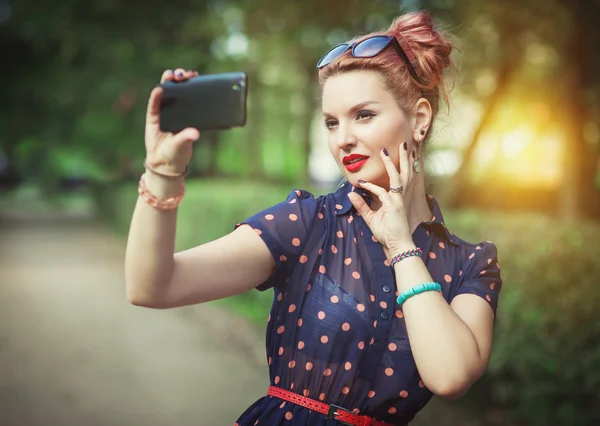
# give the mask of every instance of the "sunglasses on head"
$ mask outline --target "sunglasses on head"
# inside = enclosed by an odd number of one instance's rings
[[[401,59],[406,63],[409,73],[417,82],[421,82],[415,70],[406,54],[394,36],[388,35],[377,35],[365,39],[357,43],[343,43],[334,47],[320,59],[317,65],[318,70],[325,67],[348,50],[351,49],[353,57],[358,58],[371,58],[376,56],[392,43]]]

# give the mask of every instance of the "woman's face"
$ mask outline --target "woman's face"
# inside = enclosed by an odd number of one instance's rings
[[[381,150],[385,148],[398,168],[399,160],[399,146],[409,140],[409,153],[411,148],[411,131],[408,118],[398,105],[392,94],[387,91],[379,73],[372,71],[353,71],[332,76],[324,83],[322,101],[323,119],[328,132],[329,147],[343,175],[352,184],[358,187],[358,179],[370,182],[385,188],[389,188],[389,178],[380,155]]]

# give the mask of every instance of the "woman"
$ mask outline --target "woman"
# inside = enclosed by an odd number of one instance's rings
[[[159,87],[151,93],[146,132],[147,161],[129,235],[126,262],[127,295],[133,304],[155,308],[170,308],[227,297],[255,288],[263,291],[273,287],[275,299],[268,322],[266,341],[271,386],[266,395],[246,410],[235,425],[406,425],[434,394],[447,398],[462,396],[485,371],[491,353],[492,331],[501,282],[495,245],[488,242],[469,244],[447,230],[438,203],[425,192],[422,158],[441,95],[447,97],[441,76],[450,63],[451,46],[433,26],[426,13],[411,13],[397,18],[386,32],[367,35],[331,50],[318,64],[322,95],[323,119],[328,131],[329,147],[346,180],[334,193],[316,197],[305,191],[293,190],[286,200],[246,220],[226,237],[174,255],[176,207],[182,199],[182,178],[199,132],[189,128],[174,136],[158,131]],[[197,74],[178,70],[163,74],[163,79],[183,80]]]

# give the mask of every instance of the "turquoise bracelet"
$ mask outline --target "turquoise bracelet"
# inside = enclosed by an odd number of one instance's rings
[[[406,300],[413,296],[429,291],[437,291],[441,292],[442,288],[440,284],[435,282],[429,282],[417,285],[405,291],[397,297],[397,304],[401,307]]]

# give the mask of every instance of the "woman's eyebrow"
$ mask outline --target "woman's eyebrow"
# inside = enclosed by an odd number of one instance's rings
[[[379,104],[379,102],[371,100],[363,102],[362,102],[355,105],[351,107],[348,111],[351,114],[356,112],[368,105],[373,104]],[[323,111],[323,117],[333,117],[334,115],[330,113]]]

